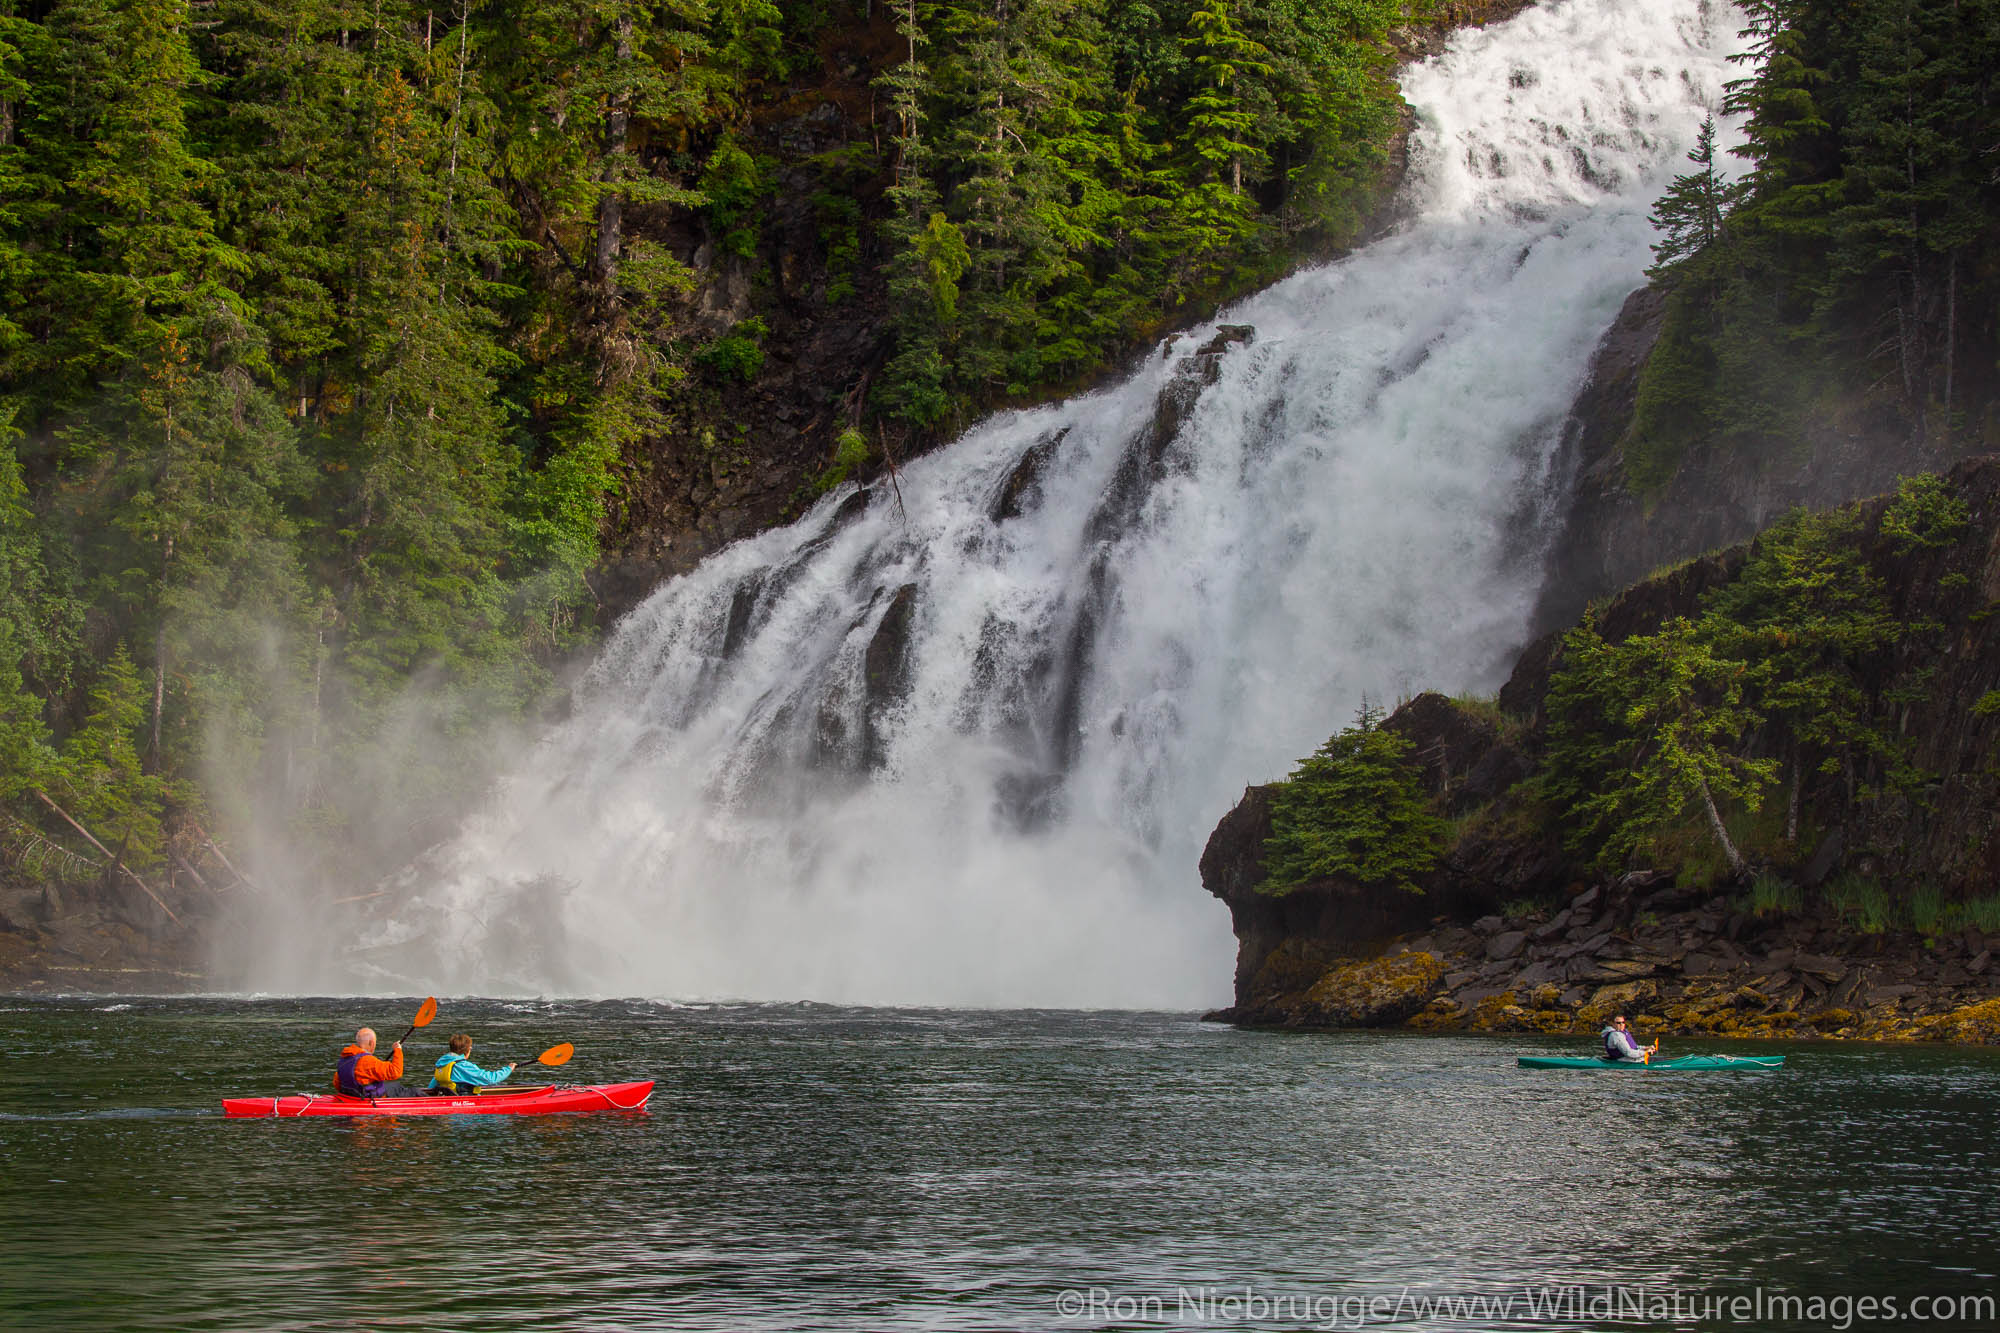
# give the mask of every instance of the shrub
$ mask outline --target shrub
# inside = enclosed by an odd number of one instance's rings
[[[761,370],[764,360],[763,341],[769,329],[761,316],[754,316],[734,326],[730,333],[711,344],[695,357],[699,362],[719,375],[735,377],[745,382],[752,381]]]
[[[1899,555],[1949,546],[1962,535],[1968,524],[1969,512],[1965,502],[1953,494],[1943,479],[1934,474],[1921,474],[1900,479],[1896,495],[1884,512],[1880,529]]]
[[[832,460],[813,482],[813,494],[822,495],[849,478],[853,473],[865,465],[870,454],[866,436],[857,428],[850,426],[838,435]]]
[[[1259,891],[1278,895],[1316,878],[1343,877],[1368,885],[1389,885],[1408,892],[1422,892],[1414,879],[1436,866],[1446,827],[1419,787],[1416,772],[1405,760],[1411,742],[1380,727],[1381,711],[1363,704],[1354,724],[1332,737],[1311,756],[1303,760],[1273,795],[1272,830],[1263,847],[1267,876]]]

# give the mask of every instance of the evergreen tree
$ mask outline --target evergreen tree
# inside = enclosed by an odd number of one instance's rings
[[[11,411],[0,408],[0,800],[9,800],[46,785],[54,761],[40,701],[29,689],[22,673],[22,662],[33,653],[37,640],[36,611],[44,577],[33,520],[13,445],[17,432],[11,427]]]
[[[1257,113],[1249,93],[1259,75],[1269,74],[1268,49],[1248,36],[1239,23],[1235,0],[1199,0],[1188,19],[1188,33],[1181,39],[1188,52],[1194,90],[1187,102],[1185,134],[1188,187],[1176,210],[1175,222],[1188,263],[1181,276],[1182,283],[1200,287],[1214,276],[1220,256],[1230,253],[1255,227],[1256,205],[1245,189],[1246,173],[1253,182],[1267,163],[1265,153],[1255,134]]]
[[[1740,576],[1708,598],[1700,629],[1719,654],[1749,663],[1744,694],[1756,711],[1785,728],[1791,777],[1786,824],[1787,840],[1797,840],[1801,791],[1808,772],[1848,773],[1850,785],[1858,758],[1891,758],[1894,742],[1873,715],[1863,679],[1874,658],[1898,641],[1902,628],[1890,613],[1883,585],[1859,553],[1860,518],[1850,509],[1821,513],[1795,512],[1760,536]]]
[[[228,283],[245,270],[245,257],[217,237],[203,194],[215,171],[190,149],[184,102],[202,76],[187,42],[187,0],[62,0],[46,18],[23,123],[25,187],[13,211],[22,234],[36,237],[17,320],[33,337],[8,361],[7,376],[36,411],[26,424],[39,425],[41,414],[79,397],[101,378],[122,375],[153,350],[170,328],[184,334],[213,311],[236,303]]]
[[[1677,176],[1652,211],[1651,219],[1662,238],[1653,245],[1654,263],[1647,273],[1657,279],[1682,267],[1689,259],[1711,248],[1721,236],[1724,221],[1734,200],[1734,189],[1715,166],[1715,124],[1713,116],[1704,119],[1694,148],[1686,155],[1698,170]]]
[[[1277,894],[1313,880],[1338,877],[1420,893],[1414,879],[1436,866],[1445,828],[1422,791],[1408,759],[1409,740],[1382,727],[1380,710],[1363,704],[1353,724],[1331,738],[1272,790],[1272,830],[1262,850],[1267,876],[1259,891]]]
[[[1671,620],[1656,633],[1607,644],[1590,621],[1568,633],[1547,695],[1548,760],[1543,792],[1563,810],[1567,843],[1614,867],[1692,814],[1704,824],[1734,874],[1743,872],[1744,859],[1725,826],[1723,807],[1738,800],[1754,811],[1775,775],[1775,760],[1745,758],[1741,746],[1761,719],[1744,698],[1745,665],[1720,655],[1685,617]]]

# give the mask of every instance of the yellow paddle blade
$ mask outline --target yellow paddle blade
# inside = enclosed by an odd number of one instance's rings
[[[568,1062],[574,1054],[574,1046],[570,1043],[561,1043],[546,1050],[537,1057],[537,1063],[547,1066],[559,1066]]]
[[[434,996],[426,999],[412,1021],[412,1027],[421,1028],[428,1025],[434,1019],[437,1009],[437,1001]]]

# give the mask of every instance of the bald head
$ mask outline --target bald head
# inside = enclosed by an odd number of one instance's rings
[[[376,1048],[378,1039],[375,1031],[371,1028],[363,1027],[356,1032],[355,1044],[359,1046],[364,1053],[372,1053]]]

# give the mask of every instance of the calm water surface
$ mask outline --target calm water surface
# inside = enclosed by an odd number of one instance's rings
[[[1711,1318],[1661,1307],[1668,1298],[1959,1298],[2000,1296],[2000,1051],[1798,1045],[1781,1073],[1684,1075],[1516,1070],[1514,1055],[1553,1046],[1524,1040],[1242,1033],[1171,1014],[913,1011],[449,1000],[410,1051],[425,1067],[461,1027],[496,1061],[574,1040],[576,1081],[659,1080],[650,1110],[637,1114],[377,1120],[225,1121],[220,1095],[318,1090],[340,1042],[362,1021],[395,1036],[419,1001],[0,1000],[0,1328],[317,1328],[858,1329],[1835,1327],[1839,1316]],[[1955,1312],[1947,1319],[1851,1322],[1855,1328],[1997,1327],[2000,1319]],[[1574,1283],[1586,1304],[1533,1312],[1526,1294]],[[1484,1309],[1419,1309],[1434,1297],[1488,1299]],[[1622,1312],[1603,1305],[1610,1282],[1627,1292]]]

